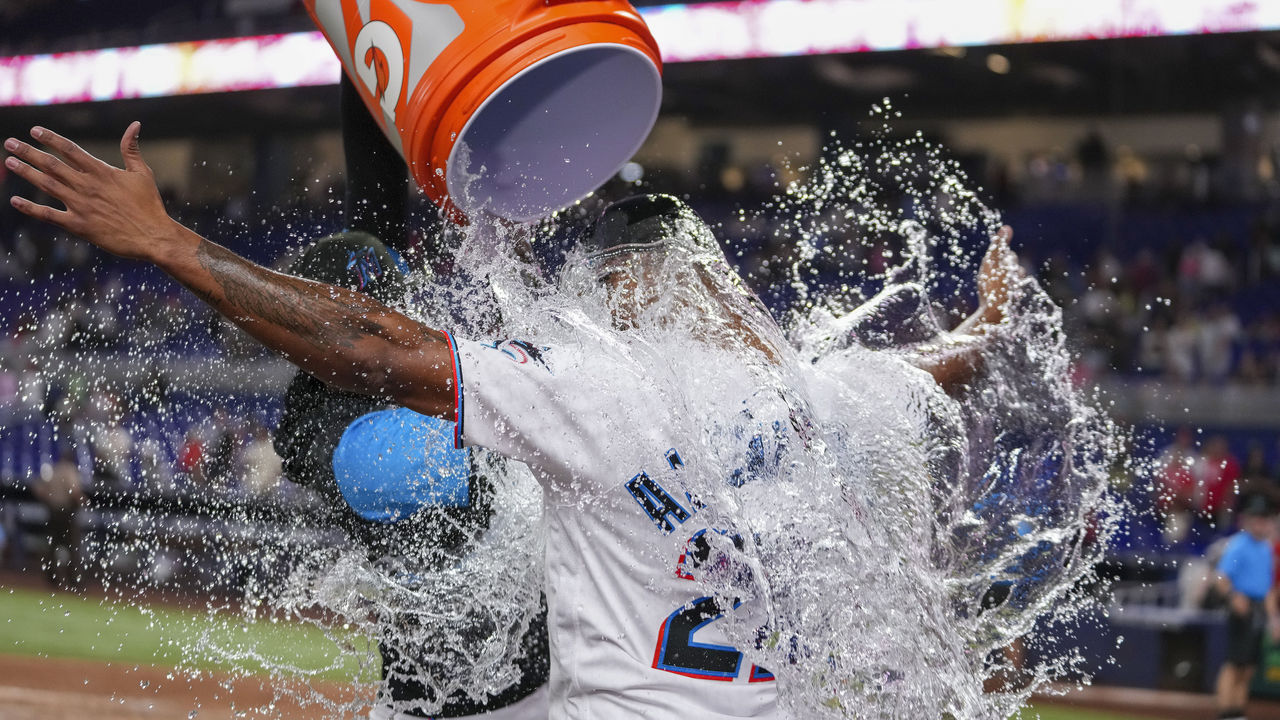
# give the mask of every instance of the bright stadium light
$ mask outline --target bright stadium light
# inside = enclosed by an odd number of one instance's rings
[[[37,105],[333,84],[337,83],[342,70],[329,45],[319,31],[195,42],[174,43],[54,54],[0,58],[0,106]]]
[[[778,0],[739,0],[640,8],[667,63],[925,48],[948,48],[1033,42],[1252,31],[1280,29],[1280,2],[1240,2],[1236,0],[1131,0],[1121,3],[1108,0]],[[319,31],[56,54],[0,58],[0,106],[34,105],[256,89],[281,88],[337,83],[341,69],[328,44]]]

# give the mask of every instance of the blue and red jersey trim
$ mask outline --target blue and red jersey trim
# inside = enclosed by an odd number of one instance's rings
[[[460,358],[456,342],[452,334],[448,332],[443,333],[451,349],[453,365],[453,380],[455,399],[455,410],[454,445],[457,450],[463,448],[464,399],[462,388],[462,378]]]

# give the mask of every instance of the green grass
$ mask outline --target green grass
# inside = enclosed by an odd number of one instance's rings
[[[164,608],[152,608],[79,597],[73,594],[0,587],[0,653],[102,661],[115,663],[240,671],[254,673],[265,672],[266,666],[296,668],[325,680],[374,682],[379,668],[366,662],[363,670],[357,653],[344,653],[315,626],[289,622],[249,621],[240,616]],[[1025,710],[1010,720],[1144,720],[1135,716],[1088,711],[1056,706],[1041,706]],[[237,651],[232,659],[227,652],[192,649],[209,645]],[[360,638],[349,638],[356,647],[366,647]]]
[[[270,668],[292,669],[320,679],[343,681],[376,681],[378,668],[366,661],[362,670],[360,653],[345,653],[315,626],[291,622],[263,620],[250,621],[236,614],[216,614],[168,608],[155,608],[80,597],[70,594],[0,587],[0,654],[22,654],[135,664],[261,673]],[[358,648],[368,647],[368,642],[354,636],[349,639]]]
[[[1150,720],[1149,716],[1140,716],[1108,713],[1053,706],[1041,706],[1024,709],[1020,715],[1014,716],[1014,720],[1034,720],[1038,717],[1042,720]]]

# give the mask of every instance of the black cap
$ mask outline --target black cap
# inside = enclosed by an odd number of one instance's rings
[[[1275,510],[1274,505],[1269,498],[1261,494],[1253,494],[1244,498],[1241,503],[1240,510],[1240,514],[1244,516],[1267,517],[1275,514]]]
[[[607,207],[595,224],[585,248],[590,252],[599,253],[623,246],[637,248],[661,246],[672,240],[707,238],[714,244],[714,237],[707,226],[690,206],[674,196],[662,194],[653,194],[626,198]]]
[[[380,240],[366,232],[350,231],[335,234],[318,240],[288,267],[288,273],[364,293],[382,302],[390,302],[399,298],[405,291],[403,264]]]

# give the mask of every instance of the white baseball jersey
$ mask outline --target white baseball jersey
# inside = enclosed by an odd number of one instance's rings
[[[705,527],[698,523],[699,501],[685,492],[680,479],[686,456],[699,452],[699,436],[678,437],[677,407],[663,393],[651,374],[602,352],[571,347],[541,348],[516,340],[492,346],[457,341],[459,444],[483,446],[527,464],[543,486],[546,524],[546,570],[551,663],[551,720],[775,718],[778,714],[774,676],[745,659],[717,630],[718,609],[689,577],[681,550]]]

